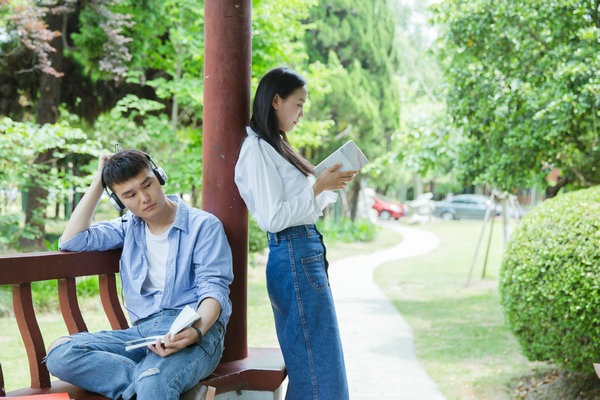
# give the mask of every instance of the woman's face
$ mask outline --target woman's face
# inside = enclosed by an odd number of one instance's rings
[[[272,107],[274,108],[280,130],[286,133],[292,131],[295,126],[304,115],[303,108],[304,104],[306,101],[308,93],[306,87],[301,87],[294,91],[283,100],[277,93],[272,102]]]

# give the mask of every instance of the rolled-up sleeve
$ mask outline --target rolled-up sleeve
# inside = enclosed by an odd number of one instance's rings
[[[87,251],[99,251],[115,249],[123,247],[123,241],[125,228],[120,217],[110,221],[97,223],[85,230],[80,232],[69,239],[63,242],[62,237],[59,240],[59,250],[78,252]]]
[[[198,237],[194,252],[194,264],[196,275],[198,302],[197,307],[205,298],[213,298],[218,301],[221,307],[221,315],[219,319],[225,326],[230,318],[232,308],[229,296],[230,291],[229,286],[233,280],[232,253],[221,222],[214,218],[211,219],[202,230],[202,234]]]

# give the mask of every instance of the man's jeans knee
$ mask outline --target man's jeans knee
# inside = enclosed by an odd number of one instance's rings
[[[53,375],[58,377],[58,376],[62,375],[61,371],[64,366],[64,354],[68,349],[69,346],[65,346],[67,343],[72,342],[72,338],[68,336],[57,338],[53,343],[51,343],[47,350],[47,354],[45,360],[46,365],[49,372]]]

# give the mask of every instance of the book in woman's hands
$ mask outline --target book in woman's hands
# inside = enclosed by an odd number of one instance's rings
[[[173,322],[168,332],[171,338],[185,328],[192,325],[196,321],[200,319],[200,315],[195,312],[191,307],[185,306]],[[159,336],[154,336],[133,340],[126,343],[132,343],[125,347],[126,351],[145,346],[155,344],[157,339],[164,343],[164,334]]]
[[[349,140],[315,167],[314,171],[318,175],[327,168],[331,167],[340,162],[343,164],[335,171],[358,171],[368,163],[368,159],[364,155],[355,143],[351,140]]]

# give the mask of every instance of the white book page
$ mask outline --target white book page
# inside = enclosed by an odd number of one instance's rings
[[[329,156],[315,167],[315,173],[318,175],[326,169],[340,162],[343,164],[337,171],[358,171],[368,163],[368,160],[352,140],[350,140],[335,151]]]

